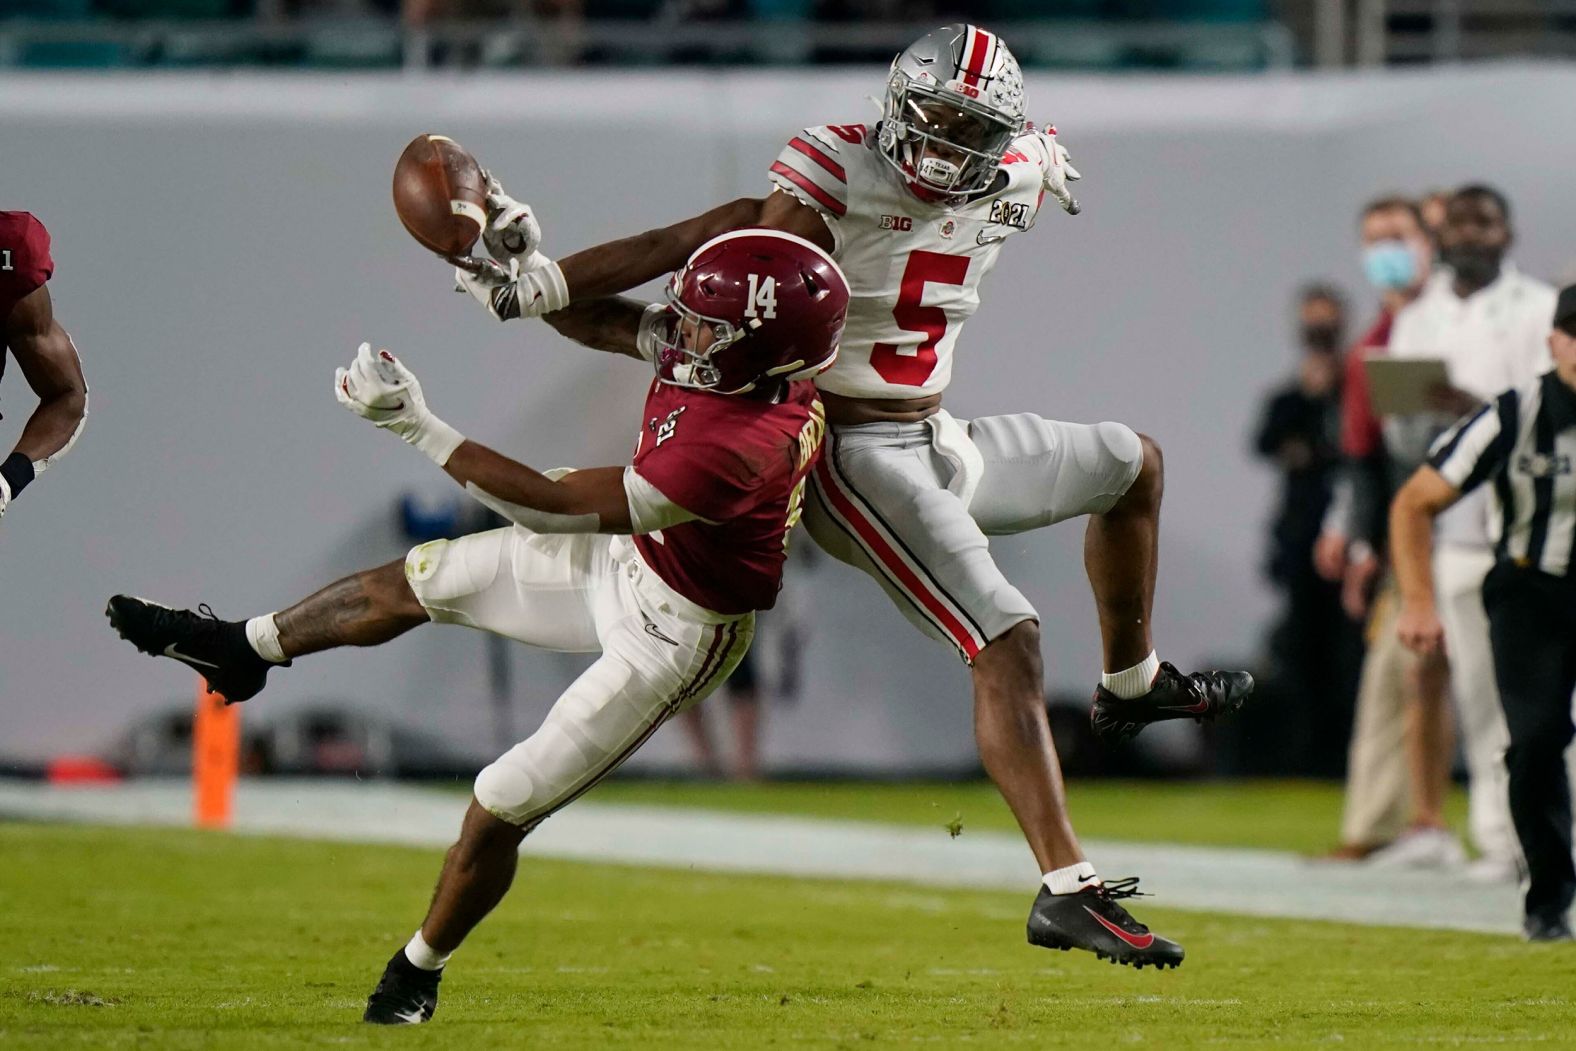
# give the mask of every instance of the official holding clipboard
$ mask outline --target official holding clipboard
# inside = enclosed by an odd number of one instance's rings
[[[1447,201],[1445,222],[1439,233],[1440,258],[1445,267],[1430,280],[1420,297],[1397,314],[1389,354],[1397,363],[1430,358],[1441,362],[1449,377],[1449,386],[1430,385],[1424,397],[1436,412],[1386,417],[1386,443],[1403,462],[1423,463],[1434,438],[1458,417],[1505,390],[1529,382],[1549,368],[1548,333],[1556,296],[1554,288],[1519,272],[1504,258],[1511,244],[1510,207],[1501,193],[1489,187],[1474,184],[1457,190]],[[1496,690],[1488,624],[1481,597],[1483,580],[1495,561],[1487,493],[1478,490],[1439,516],[1436,525],[1432,564],[1451,682],[1469,774],[1469,821],[1473,842],[1482,856],[1470,873],[1483,879],[1511,880],[1516,876],[1518,849],[1510,818],[1503,756],[1508,737]]]
[[[1428,562],[1435,520],[1476,490],[1489,494],[1498,538],[1482,595],[1491,629],[1495,676],[1509,731],[1508,765],[1510,809],[1531,877],[1525,900],[1524,934],[1532,941],[1570,941],[1569,911],[1576,894],[1576,865],[1573,861],[1571,787],[1564,753],[1573,739],[1572,703],[1576,688],[1576,287],[1560,292],[1548,341],[1555,368],[1505,392],[1461,420],[1435,443],[1428,462],[1402,488],[1391,509],[1391,545],[1404,602],[1397,628],[1404,644],[1420,652],[1434,651],[1446,640]]]

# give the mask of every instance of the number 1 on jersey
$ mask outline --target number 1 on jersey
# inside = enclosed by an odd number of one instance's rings
[[[938,361],[937,344],[945,335],[949,318],[940,306],[923,306],[922,301],[926,283],[950,285],[962,285],[971,259],[966,256],[956,256],[915,249],[910,255],[904,271],[893,315],[899,327],[907,331],[922,333],[926,337],[913,353],[892,344],[878,343],[872,346],[871,363],[879,375],[889,383],[922,387],[929,379]]]
[[[12,251],[9,249],[0,250],[0,271],[11,271],[14,269],[12,261]]]

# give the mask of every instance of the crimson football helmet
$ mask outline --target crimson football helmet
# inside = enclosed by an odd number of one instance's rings
[[[831,256],[811,242],[783,231],[752,228],[728,232],[701,245],[672,279],[666,292],[667,306],[652,330],[654,364],[660,380],[680,386],[726,394],[745,394],[770,381],[809,379],[831,366],[837,354],[850,297],[846,277]]]

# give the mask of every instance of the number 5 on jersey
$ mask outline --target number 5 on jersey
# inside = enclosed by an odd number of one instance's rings
[[[907,331],[922,333],[925,339],[914,349],[882,343],[872,345],[871,364],[880,376],[889,383],[911,386],[923,386],[929,379],[938,361],[937,345],[947,332],[948,318],[942,307],[921,305],[926,284],[962,285],[970,262],[970,257],[949,255],[916,249],[910,255],[904,271],[893,315],[899,327]]]

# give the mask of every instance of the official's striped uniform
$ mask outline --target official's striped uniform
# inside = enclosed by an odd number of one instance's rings
[[[1571,788],[1564,755],[1576,732],[1572,719],[1572,696],[1576,689],[1576,455],[1576,394],[1551,371],[1529,385],[1507,391],[1441,437],[1431,455],[1430,464],[1451,484],[1464,491],[1491,485],[1500,525],[1496,564],[1484,582],[1482,596],[1489,623],[1496,681],[1510,736],[1504,760],[1508,771],[1510,812],[1531,877],[1524,902],[1529,928],[1562,922],[1576,896],[1576,866],[1573,862]]]
[[[1550,371],[1533,383],[1503,393],[1440,437],[1432,449],[1429,462],[1445,479],[1465,493],[1491,482],[1500,533],[1496,550],[1499,560],[1564,578],[1576,560],[1576,395]]]

